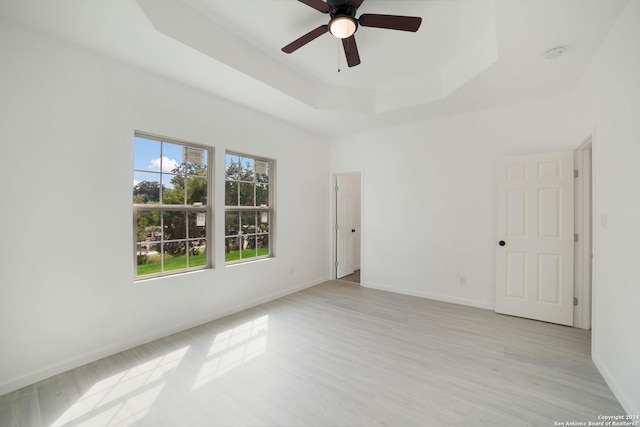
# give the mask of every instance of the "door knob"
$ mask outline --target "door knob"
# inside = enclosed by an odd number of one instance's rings
[[[505,246],[506,244],[506,242],[502,240],[498,242],[499,246]]]
[[[352,229],[351,232],[354,233],[357,231],[354,229]]]

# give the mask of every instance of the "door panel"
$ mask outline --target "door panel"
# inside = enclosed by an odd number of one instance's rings
[[[526,196],[527,194],[525,190],[507,190],[507,219],[508,223],[507,225],[508,235],[513,236],[525,236],[526,224]]]
[[[506,242],[503,246],[497,245],[496,312],[573,326],[573,194],[574,184],[572,151],[513,157],[509,159],[499,175],[498,202],[498,241]]]
[[[521,299],[525,297],[525,289],[526,279],[525,275],[526,269],[526,260],[527,256],[526,253],[520,252],[509,252],[507,255],[507,270],[506,274],[507,284],[507,296],[510,298],[519,298]]]
[[[351,182],[349,177],[345,176],[337,175],[336,200],[336,216],[337,222],[336,226],[337,240],[337,245],[336,249],[337,253],[337,265],[336,270],[338,279],[346,276],[354,272],[353,255],[352,215],[351,202]]]

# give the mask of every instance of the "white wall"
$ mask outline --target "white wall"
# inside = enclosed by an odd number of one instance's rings
[[[2,19],[0,23],[0,146],[0,191],[3,207],[0,214],[0,394],[105,355],[325,280],[328,276],[328,233],[328,146],[321,138],[228,102],[30,30]],[[133,282],[132,178],[134,129],[215,146],[216,266],[213,270],[137,283]],[[277,258],[225,269],[223,239],[223,181],[225,148],[277,159]],[[299,161],[311,157],[315,162]]]
[[[588,136],[565,118],[570,102],[570,98],[562,97],[499,109],[452,117],[342,138],[333,142],[331,148],[331,170],[345,170],[363,168],[364,232],[362,255],[362,285],[441,300],[488,308],[494,308],[496,219],[496,172],[505,155],[573,149]],[[460,276],[465,276],[466,284],[460,284]]]
[[[640,191],[640,24],[640,0],[631,0],[604,42],[585,75],[576,94],[576,109],[580,109],[583,121],[595,129],[593,150],[594,166],[594,251],[592,352],[594,361],[625,409],[630,414],[640,414]],[[607,215],[607,227],[601,225],[601,215]]]

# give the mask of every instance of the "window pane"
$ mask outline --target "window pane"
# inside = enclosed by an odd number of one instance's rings
[[[256,243],[256,235],[250,235],[248,236],[243,236],[242,245],[242,252],[241,259],[256,257],[257,256]]]
[[[250,183],[240,182],[240,206],[254,206],[254,184]]]
[[[137,235],[137,242],[155,242],[161,240],[161,231],[160,212],[156,211],[138,211],[136,215],[137,219],[136,229]]]
[[[195,171],[201,170],[206,167],[207,163],[207,151],[201,148],[186,146],[182,147],[182,162],[185,167],[188,174],[194,174],[194,170]]]
[[[183,187],[184,185],[184,181],[182,176],[180,175],[173,174],[169,173],[163,173],[162,176],[162,185],[167,188],[169,189],[173,189],[176,185],[177,184]]]
[[[268,185],[266,184],[256,184],[256,206],[261,206],[265,207],[269,205],[269,192]]]
[[[206,212],[189,212],[188,215],[189,220],[188,227],[188,238],[206,238]]]
[[[255,171],[256,181],[262,183],[268,183],[269,181],[268,174],[269,176],[269,162],[257,160],[255,162]]]
[[[159,166],[160,152],[161,149],[159,141],[136,136],[134,138],[134,170],[156,171],[160,170]]]
[[[254,181],[254,168],[255,160],[251,158],[241,157],[240,158],[241,169],[240,172],[240,180],[245,181]]]
[[[166,173],[178,173],[182,162],[182,157],[183,145],[176,144],[167,142],[163,142],[162,147],[161,172]]]
[[[268,233],[263,235],[258,235],[257,238],[257,248],[258,256],[265,256],[270,254],[269,245],[269,237]]]
[[[234,180],[238,180],[240,175],[239,170],[240,167],[239,162],[239,156],[236,155],[226,154],[225,159],[225,179]]]
[[[133,203],[159,203],[160,199],[160,174],[156,173],[138,172],[134,172],[133,189]]]
[[[141,242],[137,243],[137,254],[139,257],[143,255],[150,257],[154,255],[160,255],[160,243],[145,241],[147,242]],[[159,261],[158,257],[155,261]],[[140,262],[137,263],[140,264]]]
[[[162,174],[162,204],[185,204],[185,180],[184,176],[169,174]]]
[[[160,243],[155,243],[144,242],[137,245],[137,275],[141,275],[157,273],[161,272],[161,264]]]
[[[241,212],[241,229],[243,234],[255,234],[256,230],[256,212]]]
[[[167,242],[163,244],[164,254],[164,258],[165,264],[169,258],[170,259],[176,258],[185,257],[186,253],[186,245],[187,241],[181,240],[177,241]]]
[[[237,235],[240,229],[240,225],[239,223],[240,217],[239,212],[235,211],[225,212],[225,236],[233,236]]]
[[[206,240],[190,241],[189,244],[189,256],[188,261],[189,267],[199,266],[203,266],[207,264],[206,249]]]
[[[164,253],[163,262],[164,260],[163,271],[168,271],[173,270],[182,269],[187,267],[186,248],[186,241],[181,241],[179,242],[171,242],[163,244]]]
[[[187,178],[187,204],[190,205],[198,204],[207,205],[207,182],[206,178],[192,176]]]
[[[227,237],[225,240],[225,261],[232,261],[240,259],[240,237]]]
[[[164,240],[186,239],[186,212],[162,212],[163,220]]]
[[[238,193],[239,183],[234,181],[226,181],[225,184],[225,206],[239,206]]]
[[[269,212],[259,212],[257,213],[258,217],[258,232],[269,232]]]
[[[181,170],[181,174],[189,176],[199,176],[207,179],[207,165],[204,163],[187,162],[182,164]],[[191,147],[189,153],[193,153]],[[204,150],[199,150],[202,151]]]

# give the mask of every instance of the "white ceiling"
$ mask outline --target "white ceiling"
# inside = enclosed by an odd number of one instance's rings
[[[431,118],[522,102],[569,92],[575,86],[603,38],[628,0],[365,0],[356,14],[373,13],[422,16],[422,25],[417,33],[362,27],[355,33],[362,64],[347,68],[340,42],[328,33],[287,56],[280,48],[327,21],[329,16],[294,0],[0,0],[0,14],[59,37],[247,106],[323,135],[334,136]],[[553,60],[544,59],[544,52],[556,46],[565,46],[565,55]]]

